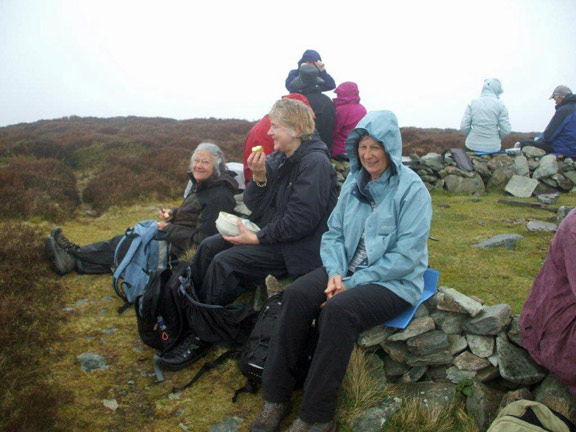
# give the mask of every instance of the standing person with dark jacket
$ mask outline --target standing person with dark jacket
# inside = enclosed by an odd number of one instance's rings
[[[234,194],[238,185],[227,169],[221,149],[214,143],[200,143],[190,158],[190,170],[188,174],[192,185],[186,190],[184,199],[180,207],[170,209],[160,208],[158,227],[159,231],[165,233],[165,238],[169,244],[171,254],[177,257],[181,256],[193,246],[198,245],[206,238],[217,232],[215,222],[220,211],[231,212],[235,206]],[[51,261],[55,272],[61,275],[74,271],[91,274],[111,273],[116,248],[123,236],[119,235],[108,240],[86,245],[81,247],[69,241],[63,234],[61,228],[55,228],[46,241],[46,250]],[[124,256],[130,245],[130,241],[125,241],[121,248],[120,258]]]
[[[346,153],[345,145],[348,135],[356,126],[361,119],[366,115],[367,111],[365,107],[360,102],[359,90],[356,83],[347,81],[341,84],[336,88],[335,92],[338,96],[333,100],[336,112],[335,124],[333,132],[333,139],[332,156],[334,157]]]
[[[292,82],[298,75],[299,69],[303,64],[307,64],[316,67],[319,73],[319,76],[323,81],[320,87],[321,91],[326,91],[333,90],[336,86],[334,79],[328,74],[322,61],[320,54],[314,50],[306,50],[301,58],[298,62],[298,68],[290,71],[286,79],[285,84],[287,89],[290,93],[294,93],[298,90],[293,87]]]
[[[332,136],[336,119],[336,111],[333,101],[326,95],[322,93],[321,85],[324,81],[319,76],[318,70],[313,66],[304,63],[300,68],[298,76],[292,82],[292,86],[300,93],[307,97],[316,117],[315,122],[316,128],[321,139],[327,146],[332,155]]]
[[[239,220],[238,227],[240,232],[238,236],[227,236],[215,235],[203,241],[192,261],[190,268],[195,290],[201,302],[217,305],[226,305],[231,303],[253,283],[261,284],[269,273],[276,277],[289,276],[296,278],[321,265],[319,250],[322,234],[326,231],[328,218],[337,201],[337,186],[336,173],[330,162],[328,150],[314,131],[314,123],[309,108],[301,102],[289,99],[282,99],[276,102],[269,114],[271,125],[269,133],[274,140],[274,153],[267,157],[262,153],[252,153],[248,159],[248,165],[254,174],[244,193],[244,202],[252,212],[250,219],[262,228],[258,233],[248,231]],[[162,356],[162,365],[172,370],[177,370],[193,362],[206,347],[191,331],[174,349]]]
[[[555,113],[544,132],[533,140],[524,140],[516,143],[515,147],[535,146],[544,150],[548,153],[556,153],[571,158],[576,157],[576,96],[572,93],[571,89],[564,85],[559,85],[554,90],[550,98],[556,102]]]

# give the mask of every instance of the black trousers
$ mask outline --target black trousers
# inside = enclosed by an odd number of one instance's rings
[[[93,274],[111,273],[111,269],[114,263],[114,256],[116,248],[123,236],[124,235],[118,235],[109,240],[98,242],[83,246],[80,249],[70,252],[77,260],[77,269],[78,273]],[[126,254],[133,239],[128,238],[122,245],[119,255],[120,259]]]
[[[530,140],[524,140],[520,141],[520,147],[523,148],[527,146],[531,146],[539,148],[543,150],[547,153],[554,153],[554,149],[553,149],[551,144],[543,140],[535,141],[532,139],[528,139]]]
[[[324,291],[327,287],[328,277],[324,268],[319,268],[296,280],[284,292],[282,309],[279,315],[263,374],[263,400],[276,403],[289,401],[296,385],[299,369],[312,331],[311,322],[318,317],[318,341],[304,386],[304,396],[299,418],[307,422],[326,422],[334,418],[337,400],[337,393],[345,374],[350,357],[359,333],[382,323],[398,315],[411,305],[383,286],[377,285],[363,285],[344,291],[328,301],[322,310],[319,306],[327,300]]]
[[[200,301],[211,304],[224,305],[232,303],[240,294],[249,289],[255,284],[263,283],[267,275],[271,274],[277,277],[282,277],[288,272],[278,245],[233,245],[222,238],[220,233],[205,239],[199,247],[191,263],[191,268],[195,289]]]

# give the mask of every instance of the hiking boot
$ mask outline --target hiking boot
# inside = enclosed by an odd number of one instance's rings
[[[161,355],[159,364],[165,369],[173,371],[178,371],[200,359],[206,352],[210,346],[210,344],[201,340],[195,334],[191,333],[169,351]]]
[[[287,417],[291,410],[291,406],[290,402],[273,403],[264,401],[264,405],[254,421],[251,425],[249,431],[252,432],[274,432],[278,431],[279,426],[283,419]]]
[[[337,428],[336,423],[334,418],[331,421],[323,423],[308,423],[298,418],[292,424],[285,432],[336,432]]]
[[[45,250],[47,255],[50,260],[53,269],[55,273],[61,276],[76,270],[76,258],[58,245],[57,241],[52,234],[46,239],[45,246]]]
[[[54,238],[57,245],[61,248],[67,252],[69,252],[72,250],[76,250],[80,249],[80,246],[68,240],[63,234],[61,228],[57,227],[57,228],[53,229],[50,236]]]

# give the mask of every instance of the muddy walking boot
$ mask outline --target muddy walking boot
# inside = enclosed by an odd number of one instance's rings
[[[323,423],[309,423],[305,422],[298,417],[287,430],[286,432],[336,432],[337,428],[336,423],[334,418],[331,421]]]
[[[60,228],[55,228],[47,238],[45,244],[45,251],[52,265],[53,271],[59,275],[64,275],[73,271],[76,269],[76,258],[68,252],[72,248],[77,248],[78,246],[72,243],[63,236]]]
[[[287,417],[291,410],[290,402],[273,403],[264,401],[263,407],[254,421],[251,425],[249,431],[252,432],[277,432],[279,427],[283,419]]]

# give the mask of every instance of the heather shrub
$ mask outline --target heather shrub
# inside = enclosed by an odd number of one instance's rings
[[[178,148],[173,148],[154,151],[148,151],[141,154],[116,158],[112,156],[107,156],[104,170],[91,179],[83,192],[83,200],[91,205],[98,211],[102,211],[114,205],[128,205],[136,203],[144,199],[154,199],[159,200],[172,199],[182,194],[187,181],[186,173],[189,165],[190,151]]]
[[[62,318],[62,288],[54,279],[43,254],[43,236],[28,225],[7,223],[3,225],[0,231],[0,269],[1,273],[0,304],[0,372],[0,431],[57,431],[55,424],[59,406],[69,400],[70,395],[53,384],[45,365],[41,360],[47,355],[47,349],[59,336],[59,325]]]
[[[21,157],[9,159],[8,165],[0,167],[0,218],[5,219],[40,217],[52,221],[60,221],[69,217],[77,207],[80,202],[76,186],[76,180],[74,175],[68,167],[59,161],[52,159],[35,160]]]

